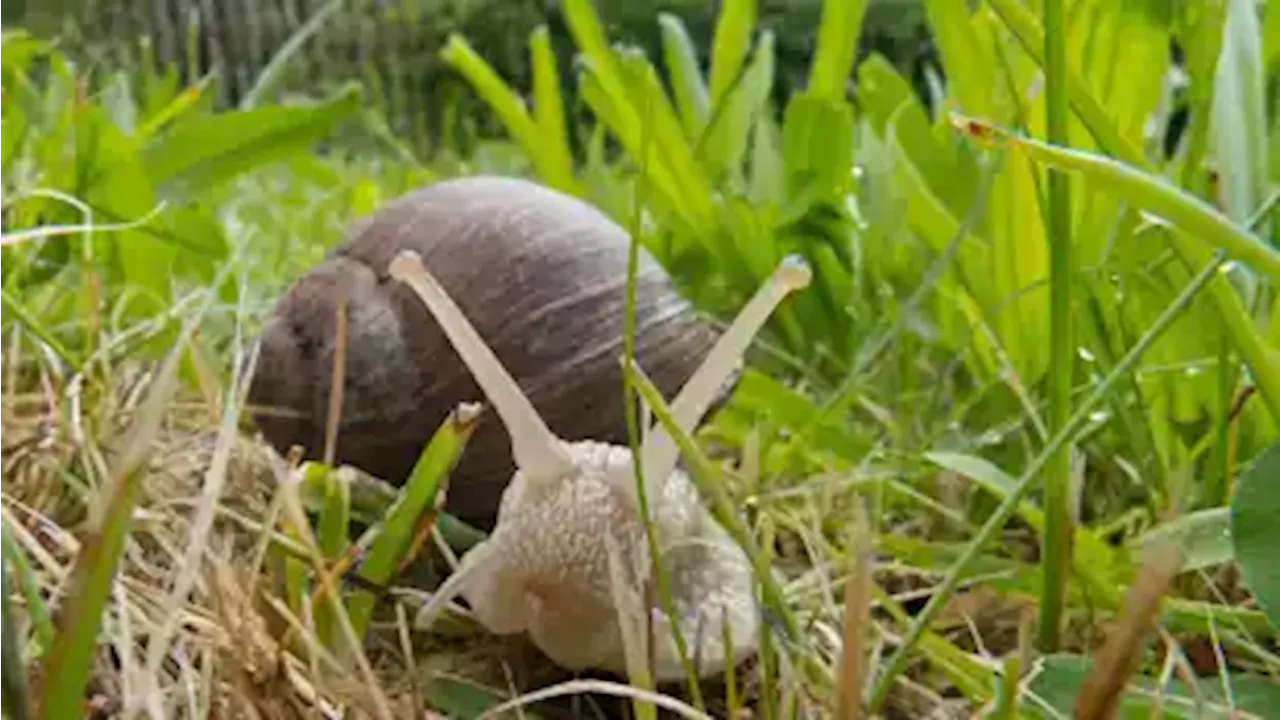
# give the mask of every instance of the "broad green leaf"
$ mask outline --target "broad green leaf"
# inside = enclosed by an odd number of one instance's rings
[[[347,87],[326,102],[312,106],[271,106],[258,109],[187,118],[148,144],[143,155],[148,175],[156,185],[162,197],[179,198],[201,193],[238,175],[297,153],[309,153],[313,143],[327,136],[342,121],[354,114],[360,106],[360,93],[357,87]]]
[[[1149,720],[1155,712],[1160,717],[1181,720],[1199,720],[1209,718],[1263,720],[1280,704],[1280,687],[1263,678],[1233,673],[1230,679],[1232,689],[1231,704],[1223,697],[1221,684],[1216,677],[1197,679],[1193,690],[1177,675],[1164,689],[1152,678],[1139,675],[1132,679],[1121,698],[1117,715],[1117,720]],[[1023,709],[1032,718],[1069,717],[1092,662],[1091,658],[1061,654],[1042,657],[1031,670],[1031,680],[1022,702]]]
[[[1273,623],[1280,627],[1280,545],[1276,541],[1276,530],[1280,523],[1280,443],[1275,443],[1255,458],[1249,470],[1239,476],[1231,506],[1231,537],[1235,555],[1240,564],[1245,584]]]
[[[358,570],[360,577],[375,586],[382,586],[388,582],[406,559],[416,538],[434,522],[438,493],[446,486],[447,478],[474,430],[477,418],[475,410],[461,406],[447,417],[424,448],[409,478],[380,522],[366,532],[357,544],[366,549]],[[362,637],[371,617],[375,601],[374,595],[365,590],[355,590],[347,600],[347,610],[358,637]]]

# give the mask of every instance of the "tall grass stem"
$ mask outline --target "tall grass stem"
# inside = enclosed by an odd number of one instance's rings
[[[1071,308],[1071,272],[1072,236],[1070,207],[1069,176],[1058,168],[1048,168],[1047,229],[1050,254],[1050,356],[1048,418],[1049,432],[1056,435],[1065,428],[1070,419],[1074,359]],[[1043,538],[1042,584],[1037,644],[1044,653],[1056,651],[1059,644],[1066,583],[1071,562],[1073,530],[1070,499],[1071,447],[1066,443],[1048,459],[1044,493],[1046,523]],[[1066,55],[1067,29],[1061,0],[1045,0],[1043,8],[1045,35],[1046,125],[1048,143],[1062,147],[1069,147]]]

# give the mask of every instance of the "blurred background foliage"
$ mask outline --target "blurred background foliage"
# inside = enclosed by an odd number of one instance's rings
[[[438,55],[450,34],[459,33],[514,87],[529,87],[531,78],[527,39],[533,28],[546,24],[570,106],[576,93],[572,60],[575,50],[560,3],[553,0],[44,0],[4,3],[5,23],[20,24],[45,37],[59,36],[63,48],[79,60],[116,69],[177,69],[182,78],[196,78],[217,70],[217,98],[224,105],[235,105],[247,94],[278,50],[301,31],[311,36],[292,61],[278,89],[302,93],[323,92],[350,80],[364,81],[388,119],[389,129],[420,151],[470,153],[479,139],[491,137],[500,128],[494,117]],[[872,0],[866,12],[860,53],[882,53],[923,93],[927,91],[926,69],[935,59],[920,0]],[[604,0],[596,5],[610,39],[640,48],[664,70],[658,12],[679,17],[693,38],[711,38],[721,2],[695,0]],[[771,93],[779,106],[804,83],[815,44],[822,0],[764,0],[758,4],[758,26],[775,34],[776,79]],[[710,44],[700,41],[695,48],[705,64]],[[324,18],[313,32],[302,30],[316,17]]]

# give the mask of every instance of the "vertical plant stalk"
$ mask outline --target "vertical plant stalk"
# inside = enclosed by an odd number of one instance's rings
[[[1047,219],[1048,242],[1050,247],[1050,360],[1048,417],[1050,435],[1055,436],[1062,432],[1071,417],[1071,391],[1073,375],[1073,347],[1071,308],[1071,231],[1069,177],[1057,168],[1048,168]],[[1071,563],[1073,528],[1070,497],[1071,445],[1065,442],[1049,459],[1044,478],[1045,517],[1042,560],[1043,581],[1040,602],[1038,645],[1043,652],[1055,652],[1059,644],[1067,572]],[[1043,7],[1045,34],[1046,125],[1048,143],[1062,147],[1069,147],[1066,54],[1067,29],[1061,0],[1046,0]]]

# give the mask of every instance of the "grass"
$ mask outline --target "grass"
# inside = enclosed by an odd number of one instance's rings
[[[853,0],[825,1],[808,87],[773,107],[773,44],[748,3],[724,2],[714,34],[695,38],[672,16],[661,17],[665,70],[611,43],[590,2],[563,4],[581,63],[566,89],[543,29],[529,37],[533,88],[511,88],[461,36],[441,51],[510,133],[470,157],[419,157],[396,140],[359,87],[304,101],[273,97],[271,76],[243,109],[213,109],[209,79],[88,72],[44,41],[6,31],[3,49],[3,351],[4,711],[8,717],[294,715],[397,717],[427,709],[454,718],[523,709],[538,716],[732,716],[920,717],[934,713],[1004,717],[1140,717],[1262,717],[1274,705],[1280,655],[1266,520],[1233,502],[1268,505],[1280,416],[1276,106],[1280,12],[1245,1],[1179,3],[924,1],[944,76],[929,110],[885,58],[849,55],[866,4]],[[704,313],[731,317],[784,255],[797,252],[814,268],[813,285],[786,301],[770,321],[730,403],[693,437],[676,437],[701,494],[757,566],[766,632],[756,659],[713,681],[655,687],[645,678],[573,677],[542,662],[526,643],[484,636],[462,610],[449,611],[427,635],[412,629],[413,611],[477,535],[435,509],[469,430],[466,407],[439,431],[405,490],[320,461],[299,467],[270,454],[240,417],[256,331],[274,299],[357,220],[391,197],[436,178],[479,172],[522,173],[597,204],[635,234]],[[662,422],[668,411],[640,372],[627,379]],[[1173,90],[1169,41],[1182,46],[1185,89]],[[1188,121],[1171,153],[1163,141],[1179,107]],[[697,67],[691,43],[709,43],[709,68]],[[279,51],[278,73],[307,36]],[[1158,551],[1169,538],[1181,549],[1175,563]]]

